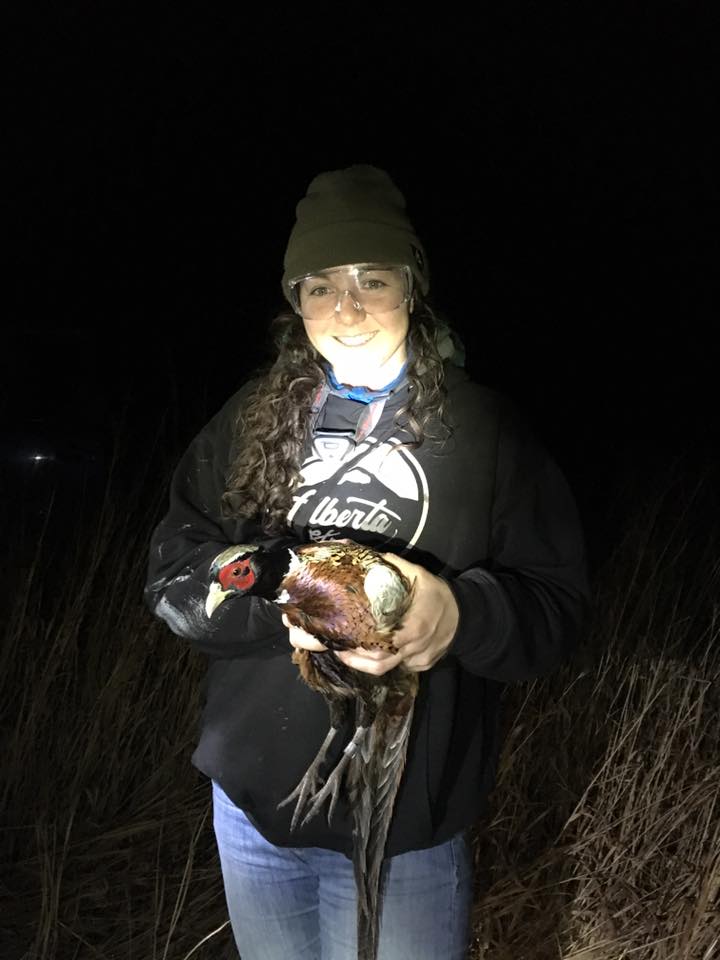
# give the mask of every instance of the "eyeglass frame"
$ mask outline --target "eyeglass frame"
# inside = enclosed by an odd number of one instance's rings
[[[346,268],[352,268],[373,267],[378,270],[396,268],[401,269],[405,278],[406,294],[400,302],[392,310],[397,310],[402,305],[411,301],[413,296],[414,275],[410,267],[406,264],[393,264],[382,262],[363,261],[358,263],[344,264],[308,273],[296,279],[292,280],[288,284],[293,308],[299,316],[304,317],[301,309],[299,289],[301,284],[306,280]],[[346,294],[350,295],[355,308],[359,310],[367,311],[355,298],[350,288],[342,291],[338,291],[336,303],[328,315],[339,311],[342,300]]]

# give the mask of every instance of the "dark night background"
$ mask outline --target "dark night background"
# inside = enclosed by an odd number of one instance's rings
[[[711,69],[715,34],[709,4],[543,4],[523,2],[449,26],[434,14],[361,10],[315,18],[273,7],[223,16],[207,7],[148,6],[141,14],[121,5],[49,5],[13,14],[4,151],[10,161],[3,215],[9,234],[2,343],[4,520],[21,510],[45,515],[49,492],[56,489],[55,516],[70,516],[80,503],[90,516],[115,453],[126,471],[155,457],[148,498],[165,482],[168,464],[262,358],[267,323],[281,303],[282,258],[296,203],[316,172],[365,161],[387,168],[407,197],[409,212],[430,256],[433,302],[462,335],[472,376],[516,398],[567,472],[582,508],[595,560],[600,560],[618,532],[606,521],[624,497],[671,468],[700,476],[716,459],[716,381],[709,280],[717,265],[716,201],[718,169],[710,148],[718,114]]]

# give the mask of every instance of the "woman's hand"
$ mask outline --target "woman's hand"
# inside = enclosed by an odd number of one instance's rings
[[[292,646],[297,649],[305,649],[313,651],[326,651],[328,648],[313,636],[300,628],[292,625],[285,614],[282,614],[282,621],[289,631],[289,641]]]
[[[413,600],[401,627],[393,634],[393,643],[398,653],[360,649],[336,651],[336,656],[349,667],[378,676],[382,675],[402,663],[410,670],[418,672],[430,669],[447,651],[456,631],[459,613],[454,596],[446,582],[420,566],[393,554],[384,554],[385,558],[396,566],[414,585]],[[290,631],[290,642],[293,646],[316,651],[327,649],[320,641],[298,628],[291,627],[284,616],[283,621]]]
[[[336,656],[352,668],[377,675],[381,675],[399,664],[403,658],[399,655],[377,650],[364,650],[359,648],[352,651],[336,651]],[[300,628],[291,625],[284,614],[282,618],[284,625],[289,629],[289,642],[295,649],[304,649],[317,652],[329,649],[313,636]]]

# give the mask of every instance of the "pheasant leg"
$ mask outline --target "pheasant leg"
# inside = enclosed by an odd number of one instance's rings
[[[278,804],[278,810],[296,799],[296,803],[291,823],[291,831],[295,830],[301,815],[310,799],[317,794],[321,781],[319,770],[326,757],[328,749],[338,731],[336,727],[331,727],[316,756],[300,781],[291,793]]]
[[[311,820],[319,811],[322,805],[330,795],[331,799],[327,819],[329,825],[333,815],[346,770],[353,757],[357,754],[369,728],[360,726],[356,730],[351,741],[346,746],[341,757],[320,790],[312,797],[310,806],[302,820],[303,826]]]
[[[328,702],[330,714],[330,728],[316,756],[311,763],[301,780],[290,794],[278,804],[278,809],[296,800],[291,825],[291,831],[295,830],[308,805],[318,793],[322,785],[322,779],[319,773],[321,767],[325,761],[328,750],[338,731],[344,723],[349,711],[349,702],[345,699],[335,699]],[[337,798],[336,794],[328,818],[332,816]],[[306,822],[308,818],[304,817],[302,823]]]
[[[356,728],[353,736],[344,749],[343,753],[320,790],[312,797],[310,805],[302,821],[303,826],[316,815],[327,798],[331,798],[328,813],[328,824],[331,821],[342,785],[349,765],[356,759],[356,763],[363,765],[368,761],[364,753],[368,733],[371,729],[379,707],[385,699],[387,691],[382,686],[374,689],[370,696],[356,698]],[[347,707],[347,701],[342,702]]]

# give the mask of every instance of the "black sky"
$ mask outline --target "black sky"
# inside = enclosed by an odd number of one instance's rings
[[[43,445],[63,457],[105,456],[121,409],[134,439],[155,434],[164,408],[173,406],[187,416],[187,439],[260,359],[267,321],[281,304],[279,276],[295,204],[316,172],[364,161],[386,167],[400,186],[429,255],[435,304],[461,333],[473,376],[516,397],[580,485],[604,465],[653,465],[688,450],[714,458],[717,409],[711,278],[717,271],[717,166],[711,143],[719,111],[710,67],[717,54],[715,25],[705,6],[688,3],[595,5],[503,3],[502,12],[448,25],[439,13],[350,11],[317,19],[271,7],[224,17],[203,7],[80,5],[17,9],[12,17],[5,147],[11,164],[5,192],[10,254],[3,356],[5,457]]]

